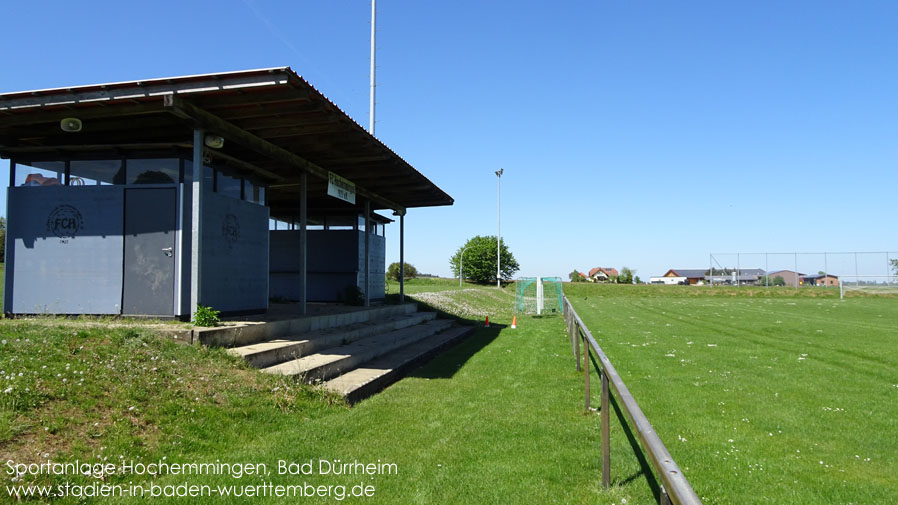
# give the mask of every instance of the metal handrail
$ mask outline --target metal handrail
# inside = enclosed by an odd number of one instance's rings
[[[651,425],[620,376],[569,301],[565,295],[564,300],[564,316],[570,335],[574,355],[577,360],[577,371],[581,370],[580,362],[581,358],[580,341],[583,340],[583,361],[585,400],[587,412],[590,404],[590,388],[589,375],[590,349],[598,358],[601,368],[597,370],[602,380],[602,457],[603,487],[610,486],[610,409],[609,386],[613,390],[626,417],[635,428],[644,453],[652,465],[661,482],[659,503],[672,503],[676,505],[701,505],[701,501]]]

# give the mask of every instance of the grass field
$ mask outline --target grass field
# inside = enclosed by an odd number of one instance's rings
[[[140,328],[75,329],[51,318],[33,322],[15,320],[2,322],[3,343],[0,347],[1,386],[11,390],[0,400],[0,457],[17,461],[152,461],[265,463],[276,474],[278,460],[303,462],[312,459],[396,463],[398,476],[264,476],[272,484],[370,484],[376,486],[375,498],[345,499],[344,503],[622,503],[640,503],[639,494],[625,487],[606,492],[599,489],[598,432],[595,415],[582,412],[579,387],[561,318],[519,320],[519,331],[501,327],[511,321],[511,290],[469,286],[460,289],[445,281],[421,281],[408,284],[409,295],[435,299],[439,308],[467,307],[492,313],[493,327],[477,329],[472,337],[377,396],[350,408],[313,390],[249,370],[219,350],[185,346],[163,340]],[[209,484],[259,484],[260,478],[219,476],[139,478],[107,475],[105,483]],[[90,484],[90,477],[30,477],[14,482],[4,473],[0,475],[3,485],[27,483],[59,484],[69,481]],[[263,503],[295,503],[296,498],[273,498]],[[631,450],[621,438],[618,442],[621,457]],[[232,503],[241,500],[205,498],[203,502]],[[103,499],[96,502],[131,503],[131,499]],[[333,503],[332,498],[304,500],[313,503]],[[182,503],[184,498],[171,498],[169,503]],[[81,502],[70,497],[60,503]]]
[[[0,461],[137,461],[265,463],[272,476],[105,476],[103,483],[235,485],[354,485],[362,482],[376,487],[374,498],[345,498],[344,503],[393,503],[654,504],[651,485],[622,426],[612,425],[612,490],[600,489],[599,415],[582,411],[582,375],[577,374],[561,317],[519,317],[517,330],[510,329],[513,289],[466,285],[439,278],[407,282],[406,294],[478,327],[472,337],[378,395],[351,408],[311,388],[256,372],[218,350],[175,344],[142,327],[72,327],[70,320],[0,320]],[[705,503],[888,503],[898,490],[895,459],[898,384],[894,329],[898,326],[898,298],[854,298],[839,302],[837,294],[818,291],[705,290],[687,287],[566,286],[569,297],[617,367],[662,438]],[[317,459],[396,463],[397,475],[277,475],[278,460],[304,462]],[[3,467],[1,484],[95,482],[89,477],[26,477],[13,483]],[[297,498],[218,498],[204,498],[203,503],[294,503]],[[67,498],[59,503],[132,503],[144,500]],[[494,326],[479,327],[487,313]],[[333,496],[308,503],[333,503]],[[157,499],[180,504],[185,498]]]
[[[898,356],[898,298],[855,297],[840,301],[836,290],[777,290],[647,286],[575,286],[566,287],[574,306],[622,376],[653,425],[705,503],[890,503],[898,490]]]

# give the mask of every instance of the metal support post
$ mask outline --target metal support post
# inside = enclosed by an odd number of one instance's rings
[[[585,409],[588,413],[590,409],[590,375],[589,352],[589,346],[584,335],[582,344],[583,350],[583,365],[585,397]]]
[[[200,129],[195,129],[193,137],[192,167],[191,232],[191,259],[190,300],[190,315],[195,314],[200,303],[202,276],[202,257],[203,193],[204,172],[203,153],[205,132]]]
[[[602,487],[607,489],[610,485],[610,404],[609,381],[603,367],[600,373],[602,381],[601,384],[601,411],[602,433]]]
[[[304,171],[301,175],[300,204],[300,226],[299,230],[300,238],[300,257],[299,264],[301,289],[299,302],[301,315],[307,314],[307,268],[308,246],[307,222],[308,218],[307,214],[308,190],[308,174]]]
[[[797,253],[798,252],[794,253],[794,265],[795,271],[794,269],[795,277],[795,288],[798,289],[799,285],[799,274],[797,264]]]
[[[10,205],[9,200],[10,192],[9,188],[15,188],[16,170],[16,163],[12,159],[9,164],[9,179],[8,188],[6,194],[7,198],[6,203],[7,231],[5,235],[5,242],[4,247],[5,254],[4,291],[5,295],[3,303],[3,311],[8,314],[13,313],[14,281],[14,254],[15,252],[14,241],[9,232]]]
[[[404,222],[405,210],[400,215],[400,303],[404,303]]]
[[[369,258],[370,240],[370,199],[365,198],[365,219],[364,217],[365,227],[364,272],[364,280],[365,284],[364,289],[364,307],[370,307],[370,262]]]

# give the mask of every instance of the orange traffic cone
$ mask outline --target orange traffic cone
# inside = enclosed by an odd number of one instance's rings
[[[485,321],[484,327],[490,327],[489,318],[489,317],[487,314]]]
[[[514,316],[513,319],[512,326],[511,324],[511,329],[516,329],[516,316]]]

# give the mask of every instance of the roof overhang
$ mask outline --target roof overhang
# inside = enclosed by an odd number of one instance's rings
[[[226,138],[223,149],[206,149],[206,154],[269,186],[269,201],[273,215],[288,216],[298,208],[302,173],[308,173],[309,209],[331,209],[336,213],[350,211],[354,206],[326,195],[329,171],[355,183],[357,196],[370,200],[372,209],[391,209],[401,214],[410,207],[452,205],[453,199],[352,119],[289,67],[274,68],[0,94],[0,155],[7,158],[63,155],[171,148],[191,148],[194,128]],[[83,121],[83,129],[76,133],[62,131],[59,120],[73,116]]]

